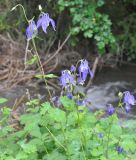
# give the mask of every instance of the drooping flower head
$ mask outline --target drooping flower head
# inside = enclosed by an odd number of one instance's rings
[[[103,133],[98,133],[98,138],[100,138],[100,139],[104,137]]]
[[[124,94],[124,96],[123,101],[125,105],[125,110],[127,114],[131,109],[131,105],[135,105],[136,103],[136,101],[134,97],[129,91],[125,91]]]
[[[86,97],[85,99],[80,100],[82,99],[80,99],[76,101],[76,104],[79,106],[86,106],[90,103],[90,99],[89,101]]]
[[[54,104],[57,108],[58,107],[62,105],[60,101],[60,97],[56,96],[53,96],[51,100]]]
[[[124,152],[124,149],[122,147],[118,146],[117,148],[116,146],[116,152],[117,150],[118,154],[120,154]]]
[[[70,70],[72,73],[75,73],[76,69],[77,68],[73,65],[71,65]]]
[[[114,114],[113,113],[115,112],[114,106],[113,108],[112,104],[108,104],[107,110],[107,114],[110,116]]]
[[[29,23],[29,25],[26,30],[27,41],[28,40],[29,40],[33,38],[35,35],[36,37],[38,30],[37,32],[37,27],[34,21],[35,20],[31,20]]]
[[[83,100],[77,100],[76,103],[78,106],[83,106],[84,104]]]
[[[131,105],[135,105],[136,103],[136,101],[133,95],[129,93],[131,92],[128,91],[124,92],[124,101],[123,99],[124,103]]]
[[[74,98],[73,97],[72,93],[69,91],[68,92],[67,97],[70,99]]]
[[[52,26],[55,31],[55,26],[56,28],[54,20],[50,18],[48,13],[43,13],[42,15],[37,22],[37,26],[34,21],[35,20],[31,20],[29,23],[29,26],[27,27],[26,32],[27,40],[31,40],[34,36],[36,36],[38,32],[38,28],[41,27],[42,27],[43,31],[46,33],[48,32],[46,31],[48,26],[49,26],[50,22]]]
[[[129,113],[130,109],[131,111],[131,107],[128,103],[127,105],[126,103],[125,108],[126,113]]]
[[[54,20],[50,18],[48,13],[43,13],[41,17],[39,19],[37,23],[37,28],[42,27],[43,31],[46,33],[47,33],[47,29],[50,23],[51,23],[52,26],[55,31],[55,27],[56,28]]]
[[[75,85],[75,81],[69,70],[65,70],[63,71],[62,71],[60,79],[60,86],[61,84],[63,88],[66,87],[66,88],[69,87],[70,84]]]
[[[80,61],[80,65],[78,69],[79,71],[79,77],[81,82],[85,82],[86,79],[88,74],[90,74],[91,78],[93,77],[93,73],[90,69],[89,64],[88,66],[88,61],[83,59],[83,60]]]

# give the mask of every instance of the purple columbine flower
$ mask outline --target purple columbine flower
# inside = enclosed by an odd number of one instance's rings
[[[130,109],[131,111],[131,107],[128,103],[127,105],[126,103],[125,108],[126,113],[129,113]]]
[[[124,149],[122,147],[118,146],[117,148],[116,146],[116,152],[117,150],[118,154],[120,154],[124,152]]]
[[[70,84],[75,85],[75,81],[73,77],[70,72],[71,71],[65,70],[63,71],[62,72],[60,79],[59,77],[60,81],[60,85],[62,85],[64,87],[68,87]]]
[[[73,74],[76,70],[76,67],[73,65],[71,65],[70,70]]]
[[[35,20],[31,20],[29,23],[29,25],[26,30],[26,35],[28,40],[32,39],[35,35],[36,37],[36,35],[38,31],[37,32],[37,27],[34,21]]]
[[[128,113],[130,111],[131,107],[131,105],[135,105],[136,103],[136,101],[133,95],[132,94],[131,95],[129,91],[125,91],[124,94],[123,103],[124,101],[125,107],[125,111]]]
[[[109,116],[113,115],[113,114],[115,111],[114,106],[113,108],[112,104],[108,104],[107,113]]]
[[[78,106],[83,106],[84,104],[83,100],[77,100],[76,103]]]
[[[74,98],[73,97],[72,93],[69,91],[68,92],[67,97],[70,99]]]
[[[50,22],[54,30],[57,30],[54,28],[56,28],[54,20],[50,18],[48,13],[43,13],[39,20],[38,20],[37,24],[37,28],[42,27],[43,31],[46,33],[48,32],[46,31],[48,26],[49,26]]]
[[[136,101],[133,95],[129,93],[131,92],[128,91],[124,92],[124,101],[123,99],[124,103],[132,105],[135,105],[136,103]]]
[[[51,99],[55,106],[57,107],[61,106],[60,98],[57,96],[53,96],[52,99]]]
[[[76,102],[78,106],[87,106],[90,102],[90,100],[86,99],[80,100],[82,99],[76,101]]]
[[[99,139],[103,138],[103,133],[98,133],[98,138],[101,138]]]
[[[81,63],[78,69],[79,69],[79,76],[81,80],[79,81],[84,82],[85,82],[86,79],[88,74],[90,74],[91,78],[93,77],[93,73],[90,69],[89,64],[88,66],[88,61],[86,60],[82,60],[80,61]]]

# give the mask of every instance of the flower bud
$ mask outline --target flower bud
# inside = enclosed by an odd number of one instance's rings
[[[42,6],[40,5],[38,5],[38,8],[41,12],[42,10]]]

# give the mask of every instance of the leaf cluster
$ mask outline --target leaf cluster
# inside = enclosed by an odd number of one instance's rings
[[[89,109],[85,107],[77,106],[74,101],[64,96],[60,98],[63,107],[59,108],[50,106],[52,105],[48,102],[42,103],[41,105],[34,101],[28,103],[28,108],[27,113],[21,116],[19,122],[22,128],[23,129],[17,130],[13,129],[10,124],[5,122],[1,123],[0,136],[0,159],[3,160],[68,160],[99,160],[97,159],[106,160],[113,160],[117,159],[120,160],[129,159],[129,157],[133,157],[136,149],[136,141],[135,132],[136,126],[132,125],[128,127],[121,126],[118,122],[118,119],[116,114],[109,117],[100,118],[100,112],[92,113]],[[118,154],[116,150],[117,145],[123,147],[124,151],[122,154]],[[3,118],[5,117],[4,115],[10,115],[10,110],[7,111],[3,111]]]
[[[95,40],[96,42],[96,44],[100,54],[103,54],[104,52],[105,45],[114,43],[115,41],[111,31],[111,24],[112,24],[108,16],[108,15],[103,14],[98,11],[99,8],[104,5],[104,0],[91,1],[85,0],[69,0],[59,0],[59,2],[58,2],[60,10],[62,11],[65,9],[69,10],[72,20],[71,31],[73,35],[77,35],[78,34],[83,33],[84,37],[87,38],[91,38]]]

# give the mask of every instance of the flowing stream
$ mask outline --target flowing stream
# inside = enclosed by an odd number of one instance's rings
[[[91,102],[91,106],[89,107],[93,110],[101,109],[105,109],[107,104],[112,103],[116,108],[118,100],[118,96],[117,96],[119,91],[123,92],[124,91],[128,90],[129,91],[136,96],[136,65],[132,66],[133,65],[122,65],[121,67],[115,68],[103,68],[102,70],[98,71],[94,80],[94,82],[93,84],[87,92],[87,99],[88,97]],[[15,104],[15,100],[26,94],[26,87],[20,86],[18,86],[10,90],[1,90],[0,93],[0,97],[3,97],[8,99],[8,102],[3,105],[10,106],[16,105]],[[43,98],[48,94],[44,86],[40,86],[38,87],[29,87],[30,96],[31,95],[34,97]],[[130,115],[132,115],[132,117],[136,117],[136,106],[133,106],[131,111],[129,115],[131,117]],[[122,112],[121,110],[120,113]]]
[[[88,90],[87,94],[87,98],[89,98],[90,99],[92,104],[90,107],[98,109],[103,108],[105,108],[107,104],[112,104],[116,107],[117,107],[118,99],[119,101],[118,94],[119,92],[130,91],[136,98],[136,66],[128,65],[122,65],[121,67],[115,68],[104,68],[100,71],[97,74],[92,87]],[[133,116],[131,117],[136,117],[136,106],[133,106],[129,116],[132,114]],[[123,113],[122,109],[120,109],[120,114]]]

